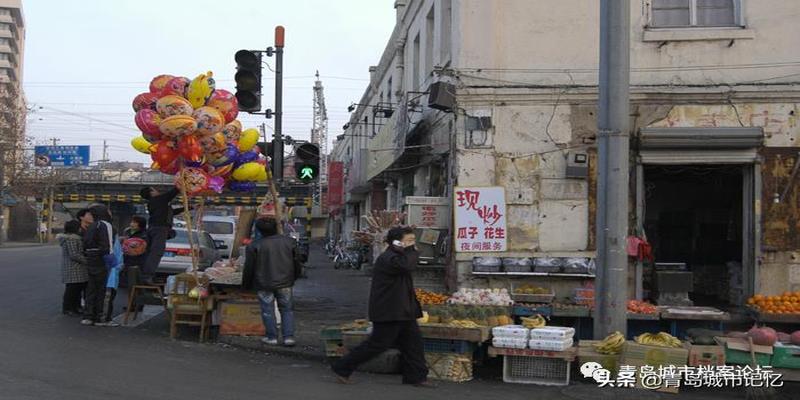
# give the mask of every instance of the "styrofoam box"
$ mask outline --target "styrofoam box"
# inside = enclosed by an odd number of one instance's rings
[[[495,337],[502,337],[521,338],[528,339],[530,330],[520,325],[506,325],[492,328],[492,335]]]
[[[504,348],[525,349],[528,345],[528,340],[525,338],[499,337],[494,337],[492,341],[492,347]]]
[[[534,339],[530,340],[528,344],[530,349],[539,350],[563,351],[571,347],[574,339],[570,338],[565,340],[546,340]]]
[[[575,333],[575,329],[570,327],[561,327],[551,326],[553,327],[536,328],[531,330],[530,335],[530,339],[553,340],[561,340],[574,338],[573,337]]]

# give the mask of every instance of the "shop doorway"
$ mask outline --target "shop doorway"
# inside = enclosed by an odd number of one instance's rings
[[[746,192],[753,189],[744,183],[750,178],[752,166],[744,165],[711,165],[688,164],[684,165],[643,165],[643,228],[653,248],[656,264],[645,267],[642,273],[644,296],[657,300],[657,269],[659,265],[673,264],[667,268],[679,268],[682,263],[691,274],[691,286],[688,296],[694,305],[724,308],[741,305],[743,296],[747,291],[745,283],[750,275],[743,266],[749,264],[745,261],[750,251],[745,248],[751,241],[746,213],[743,207],[747,198]]]

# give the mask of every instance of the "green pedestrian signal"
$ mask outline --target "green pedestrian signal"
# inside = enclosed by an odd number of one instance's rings
[[[317,180],[319,175],[320,156],[319,147],[315,144],[306,142],[295,146],[295,172],[297,179],[304,183],[310,183]]]
[[[300,179],[302,180],[306,180],[306,179],[310,180],[314,179],[314,169],[311,167],[307,166],[302,168],[301,173]]]

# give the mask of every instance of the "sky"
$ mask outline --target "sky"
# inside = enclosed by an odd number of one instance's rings
[[[129,146],[130,140],[139,134],[133,120],[132,100],[138,93],[145,92],[152,77],[165,74],[193,77],[206,71],[213,71],[218,87],[234,92],[235,52],[240,49],[263,49],[274,44],[274,26],[283,25],[286,31],[284,66],[284,133],[298,139],[310,139],[314,75],[318,69],[324,86],[329,119],[329,141],[338,134],[349,117],[346,106],[359,101],[369,81],[368,67],[378,63],[394,26],[393,0],[169,0],[72,0],[23,0],[26,29],[23,83],[28,103],[33,110],[28,117],[28,134],[38,144],[50,144],[55,137],[60,145],[91,145],[92,161],[102,159],[103,141],[107,140],[109,160],[150,163],[149,156],[138,153]],[[263,108],[272,108],[274,104],[274,82],[272,72],[264,68]],[[245,128],[256,127],[265,121],[270,128],[273,122],[261,116],[239,114]],[[268,64],[274,67],[274,58],[265,58]]]

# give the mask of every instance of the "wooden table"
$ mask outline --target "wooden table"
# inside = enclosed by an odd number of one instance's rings
[[[661,318],[670,322],[670,332],[672,336],[678,337],[679,333],[679,321],[708,321],[713,324],[716,324],[715,329],[724,331],[724,323],[731,320],[730,314],[711,307],[686,307],[660,306]]]
[[[489,340],[491,332],[490,328],[486,327],[469,328],[465,328],[439,324],[419,324],[420,330],[424,338],[439,339],[459,340],[472,342],[480,344]]]

